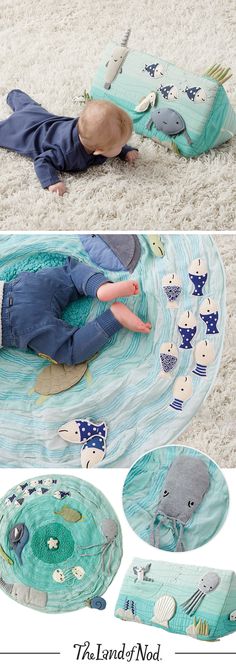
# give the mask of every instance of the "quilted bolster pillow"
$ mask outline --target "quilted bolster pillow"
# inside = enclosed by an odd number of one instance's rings
[[[175,151],[187,157],[193,157],[201,154],[229,140],[236,132],[236,116],[222,84],[232,75],[229,70],[218,65],[208,69],[205,75],[192,74],[164,60],[160,57],[128,49],[127,46],[120,46],[112,41],[106,48],[95,76],[91,90],[91,96],[95,99],[102,99],[109,100],[121,107],[131,116],[135,132],[159,142],[169,142]]]
[[[220,569],[157,561],[148,562],[142,559],[135,558],[131,564],[124,579],[115,609],[115,616],[123,620],[147,624],[154,627],[159,627],[174,633],[191,636],[200,640],[214,640],[236,631],[236,576],[234,572]]]

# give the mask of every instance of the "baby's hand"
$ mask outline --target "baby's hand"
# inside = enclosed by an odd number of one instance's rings
[[[50,186],[49,186],[48,190],[51,192],[56,192],[58,195],[63,196],[66,192],[66,188],[63,182],[57,182],[57,183]]]
[[[125,157],[125,161],[132,163],[136,161],[138,157],[138,151],[134,150],[131,150],[130,152],[129,150]]]

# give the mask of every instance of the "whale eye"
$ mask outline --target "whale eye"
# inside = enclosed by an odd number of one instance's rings
[[[189,508],[193,506],[194,504],[194,502],[192,501],[188,501],[188,506]]]
[[[95,454],[95,451],[93,451],[93,454]]]
[[[178,120],[177,122],[176,120],[176,124],[179,124]]]
[[[164,490],[163,495],[163,497],[165,497],[170,494],[169,493],[167,490]]]
[[[75,434],[78,434],[78,431],[75,431]]]

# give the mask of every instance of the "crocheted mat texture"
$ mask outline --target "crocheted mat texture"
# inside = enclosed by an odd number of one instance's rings
[[[0,553],[1,557],[0,588],[18,602],[45,612],[64,612],[81,608],[88,605],[93,608],[103,609],[106,604],[102,596],[112,581],[119,567],[122,554],[122,538],[118,518],[109,502],[99,489],[77,477],[54,475],[34,479],[30,478],[8,491],[0,501],[1,518],[0,537]]]
[[[9,112],[6,102],[6,94],[13,88],[22,88],[52,112],[76,117],[79,113],[78,98],[85,89],[89,90],[103,50],[110,40],[120,40],[125,30],[131,26],[130,47],[154,54],[158,52],[165,59],[200,74],[213,64],[219,62],[232,67],[235,76],[224,85],[231,102],[235,105],[235,84],[236,68],[234,42],[235,0],[209,2],[190,0],[177,4],[175,0],[169,0],[163,12],[163,5],[152,0],[139,0],[138,9],[135,0],[121,0],[116,6],[112,0],[96,0],[65,0],[55,8],[54,0],[18,3],[13,0],[2,0],[0,21],[1,43],[0,119],[6,118]],[[0,229],[64,230],[69,229],[146,229],[150,228],[203,229],[232,229],[234,224],[235,199],[233,171],[236,149],[236,138],[208,154],[188,162],[149,140],[133,135],[132,144],[140,149],[140,159],[134,167],[115,159],[84,174],[63,175],[68,192],[62,199],[43,190],[37,180],[30,160],[0,148]]]

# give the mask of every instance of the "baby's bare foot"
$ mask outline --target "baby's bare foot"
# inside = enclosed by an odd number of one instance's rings
[[[114,316],[122,326],[132,331],[149,334],[152,327],[150,322],[144,322],[137,316],[125,305],[119,302],[115,302],[111,307],[111,310]]]
[[[111,283],[108,282],[100,286],[97,291],[97,296],[100,301],[110,301],[113,299],[131,296],[139,294],[139,286],[138,281],[134,280],[128,280],[126,281],[122,281]]]

